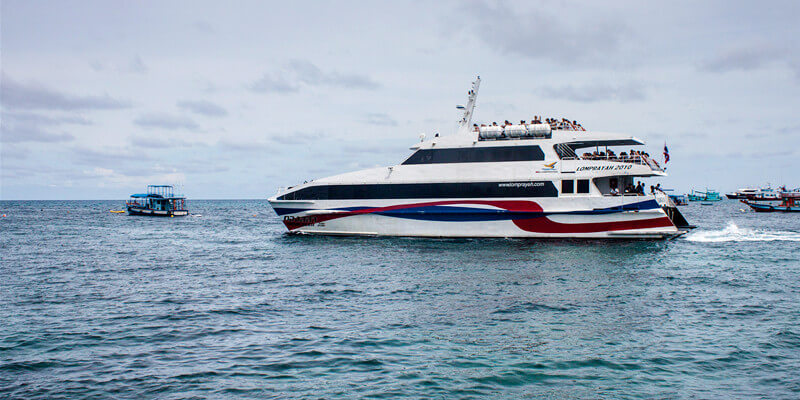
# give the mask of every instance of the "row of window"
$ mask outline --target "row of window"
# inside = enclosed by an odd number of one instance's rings
[[[480,182],[458,183],[423,183],[332,185],[321,185],[306,187],[280,196],[277,200],[309,200],[394,199],[439,198],[504,198],[527,197],[558,197],[557,189],[553,182],[547,181],[526,181],[522,182]]]
[[[578,179],[577,182],[577,191],[575,191],[575,181],[571,180],[562,180],[562,185],[561,194],[571,194],[576,193],[580,194],[589,193],[590,187],[588,179]]]
[[[421,149],[412,154],[402,165],[423,164],[456,163],[493,162],[526,161],[541,161],[545,159],[544,154],[539,146],[500,146],[496,147],[451,148],[437,149]]]
[[[490,182],[387,184],[326,185],[311,186],[291,192],[277,198],[281,200],[310,200],[391,199],[436,198],[504,198],[527,197],[557,197],[558,193],[553,182],[547,181],[529,182]],[[588,179],[578,179],[577,182],[573,180],[561,180],[561,194],[588,194],[590,190],[590,183]]]

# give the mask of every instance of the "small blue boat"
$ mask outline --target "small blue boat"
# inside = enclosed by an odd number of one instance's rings
[[[159,216],[169,217],[180,216],[185,216],[189,214],[186,208],[186,198],[183,196],[175,195],[173,186],[169,185],[148,185],[147,189],[147,193],[135,194],[131,195],[130,200],[126,202],[127,210],[130,215]]]

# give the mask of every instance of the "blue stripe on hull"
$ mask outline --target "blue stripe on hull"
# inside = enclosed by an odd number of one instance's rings
[[[651,199],[646,201],[619,206],[582,211],[554,212],[531,212],[456,206],[442,206],[438,205],[432,206],[411,207],[386,211],[377,211],[373,214],[399,218],[431,221],[454,222],[472,222],[529,219],[543,217],[550,215],[593,215],[612,214],[627,211],[660,209],[660,207],[656,201]],[[284,208],[279,207],[273,209],[280,216],[314,210],[310,209]],[[358,211],[377,207],[348,207],[335,209],[331,211]]]

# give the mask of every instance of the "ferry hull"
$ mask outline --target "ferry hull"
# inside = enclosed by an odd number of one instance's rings
[[[540,205],[538,201],[517,199],[509,200],[477,200],[411,201],[394,204],[355,205],[338,202],[300,202],[269,200],[290,233],[333,235],[440,237],[560,238],[629,238],[664,239],[682,235],[685,231],[678,229],[661,207],[652,199],[628,199],[618,198],[603,198],[606,203],[617,203],[610,206],[587,208],[585,199],[573,201],[565,200],[551,201],[550,207]],[[563,208],[570,205],[577,206],[571,209]]]

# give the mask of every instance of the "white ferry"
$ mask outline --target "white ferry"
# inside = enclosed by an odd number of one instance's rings
[[[468,104],[457,108],[465,110],[456,134],[423,140],[412,147],[413,153],[400,164],[352,172],[320,179],[280,190],[268,201],[290,232],[306,234],[441,237],[587,238],[640,238],[661,239],[679,236],[690,226],[667,196],[660,192],[645,195],[642,190],[632,190],[636,178],[667,176],[662,168],[642,152],[624,153],[629,147],[645,145],[642,141],[628,135],[588,131],[566,120],[536,123],[472,125],[472,117],[480,82],[479,76],[469,92]],[[612,148],[624,146],[616,156]]]

